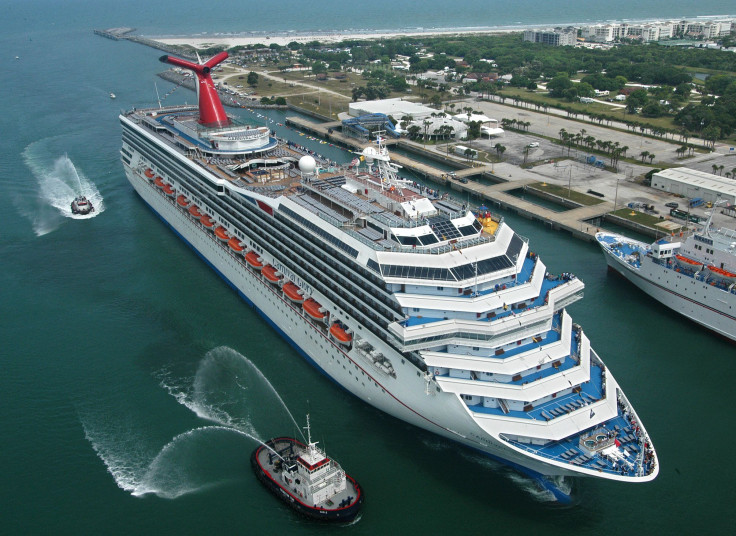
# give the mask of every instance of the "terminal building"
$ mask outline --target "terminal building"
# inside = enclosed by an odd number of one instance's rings
[[[702,171],[686,168],[672,168],[656,172],[652,177],[651,187],[663,191],[689,198],[701,198],[705,201],[715,202],[719,199],[732,205],[736,203],[736,180],[723,177]]]
[[[391,116],[397,121],[401,121],[404,116],[411,116],[413,120],[419,120],[430,117],[434,113],[439,112],[436,109],[413,102],[404,100],[400,98],[387,99],[366,101],[352,102],[349,105],[348,112],[350,116],[355,117],[376,114],[383,114],[387,116]]]

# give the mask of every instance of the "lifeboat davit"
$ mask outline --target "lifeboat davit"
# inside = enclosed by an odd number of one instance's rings
[[[242,253],[244,249],[241,244],[240,240],[236,237],[232,237],[228,242],[228,246],[234,251],[238,253]]]
[[[214,230],[215,235],[219,240],[224,241],[229,241],[231,237],[227,231],[223,226],[219,226]]]
[[[214,222],[209,215],[205,214],[201,217],[201,222],[207,229],[211,230],[214,226]]]
[[[276,269],[272,266],[267,264],[267,265],[263,266],[262,271],[263,276],[270,282],[276,284],[280,282],[281,278],[278,274]]]
[[[352,340],[352,335],[347,332],[339,323],[333,323],[330,328],[330,334],[338,343],[346,346],[351,344]]]
[[[202,214],[197,206],[198,205],[193,205],[189,208],[189,212],[191,216],[198,220],[202,218]]]
[[[297,285],[292,282],[289,282],[284,285],[282,289],[287,298],[296,303],[302,303],[305,299],[301,293],[302,292]]]
[[[156,187],[163,189],[165,185],[161,176],[156,176],[154,183]]]
[[[262,270],[263,264],[260,259],[259,255],[254,251],[250,251],[245,255],[245,259],[248,264],[252,267],[257,270]]]
[[[163,192],[168,196],[174,196],[175,192],[171,184],[164,184],[163,188]]]
[[[691,266],[703,267],[703,263],[678,254],[676,258],[680,261]]]
[[[734,281],[736,278],[736,273],[731,272],[727,270],[719,268],[710,264],[707,269],[714,274],[720,277]]]
[[[144,173],[145,175],[148,179],[152,179],[154,177],[154,173],[152,169],[151,168],[147,168]]]
[[[306,313],[312,318],[318,321],[325,322],[327,314],[325,309],[315,300],[310,298],[303,302],[303,308]]]
[[[184,195],[179,195],[177,198],[177,203],[182,207],[186,208],[190,203],[186,198]]]

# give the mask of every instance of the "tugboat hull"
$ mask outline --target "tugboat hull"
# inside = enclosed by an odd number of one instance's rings
[[[272,476],[268,469],[262,465],[262,457],[269,449],[265,446],[261,445],[254,450],[251,456],[251,466],[258,480],[272,493],[283,502],[301,514],[313,519],[329,522],[349,522],[355,519],[361,508],[364,500],[364,493],[358,483],[351,476],[345,475],[356,491],[357,497],[347,506],[335,508],[327,508],[309,505],[303,502],[300,497],[286,488]],[[285,440],[297,442],[289,437],[269,440],[266,444],[271,448],[276,442]]]

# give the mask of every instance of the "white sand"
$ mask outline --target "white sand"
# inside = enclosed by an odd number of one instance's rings
[[[190,45],[196,48],[206,48],[213,45],[224,45],[228,47],[239,46],[244,46],[261,43],[267,46],[272,43],[284,46],[291,42],[305,43],[312,41],[319,41],[323,43],[333,43],[345,40],[356,39],[370,39],[375,40],[383,38],[391,38],[409,36],[445,36],[477,34],[496,34],[523,31],[519,29],[496,29],[487,31],[471,30],[465,31],[459,30],[428,32],[409,32],[405,33],[397,32],[375,33],[340,33],[307,35],[301,34],[281,34],[254,36],[205,36],[171,37],[148,37],[151,39],[162,43],[176,45]]]

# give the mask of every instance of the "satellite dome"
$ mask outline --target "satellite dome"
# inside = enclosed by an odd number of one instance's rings
[[[299,160],[298,165],[301,172],[309,174],[314,173],[316,166],[316,161],[312,156],[306,155]]]
[[[362,153],[365,157],[371,157],[376,156],[377,152],[375,148],[371,146],[369,146],[364,149]]]

